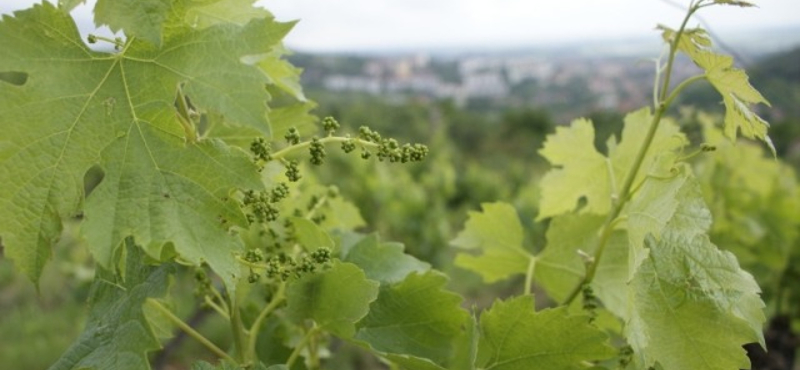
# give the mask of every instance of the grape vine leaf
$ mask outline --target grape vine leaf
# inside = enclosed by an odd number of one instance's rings
[[[401,243],[387,242],[380,242],[377,234],[372,234],[365,237],[348,249],[341,260],[355,264],[364,270],[367,278],[384,283],[394,283],[402,281],[412,272],[423,273],[430,270],[430,265],[404,253],[404,247]]]
[[[334,242],[328,233],[323,230],[315,223],[305,218],[299,217],[290,217],[290,218],[294,232],[294,236],[299,244],[305,247],[306,251],[313,251],[319,248],[324,247],[331,249],[334,249]]]
[[[59,8],[64,10],[68,12],[73,10],[74,8],[83,3],[87,0],[58,0],[58,4]]]
[[[715,0],[714,2],[715,4],[728,5],[743,7],[754,7],[757,6],[753,3],[748,1],[734,0]]]
[[[301,104],[296,104],[290,106],[286,108],[293,107],[301,110],[294,115],[300,117],[306,113],[307,108],[313,108],[315,105],[302,104],[308,101],[303,92],[300,80],[300,75],[301,69],[294,66],[282,57],[289,54],[288,50],[282,47],[276,47],[272,53],[271,58],[266,58],[259,62],[259,67],[270,77],[270,83],[289,95]],[[294,126],[301,126],[303,122],[291,121]],[[287,111],[282,114],[287,115]]]
[[[321,328],[343,338],[350,338],[356,333],[355,323],[368,314],[370,305],[378,296],[378,282],[367,279],[363,271],[355,265],[335,260],[329,269],[315,274],[308,274],[290,283],[286,290],[287,304],[286,310],[288,317],[297,322],[301,322],[306,319],[313,319]]]
[[[52,241],[59,236],[61,220],[79,214],[83,200],[83,178],[89,167],[100,166],[106,177],[87,199],[83,229],[98,262],[107,267],[122,239],[130,235],[157,259],[170,248],[192,263],[208,262],[229,284],[236,270],[232,254],[242,243],[227,231],[231,225],[246,226],[246,220],[229,193],[235,188],[256,189],[264,187],[245,153],[212,139],[192,143],[181,128],[174,105],[179,87],[200,112],[217,112],[230,124],[255,127],[268,137],[266,74],[256,66],[242,63],[241,58],[255,55],[268,56],[292,26],[267,19],[253,19],[245,25],[218,24],[200,30],[184,25],[172,27],[163,37],[161,48],[134,38],[120,52],[111,54],[91,51],[82,42],[71,17],[48,2],[3,18],[0,27],[1,71],[23,72],[28,79],[20,86],[0,82],[0,124],[5,130],[0,142],[0,175],[5,190],[0,195],[0,231],[9,256],[35,281],[49,256]]]
[[[549,297],[558,302],[564,301],[585,275],[586,258],[595,254],[598,240],[605,217],[588,214],[566,214],[552,218],[546,234],[548,246],[536,256],[535,282],[547,291]],[[627,301],[628,259],[628,238],[623,230],[613,230],[607,240],[602,257],[599,262],[592,284],[595,295],[600,298],[608,310],[622,317],[626,309]]]
[[[199,361],[192,364],[191,370],[240,370],[243,368],[237,364],[231,362],[226,360],[223,360],[216,366],[204,361]],[[289,370],[289,368],[282,364],[277,365],[273,365],[268,367],[260,362],[254,365],[251,364],[247,369],[258,370]]]
[[[632,162],[637,156],[640,144],[644,141],[652,116],[649,108],[644,108],[626,115],[621,139],[618,144],[613,137],[609,139],[609,154],[607,158],[598,152],[594,145],[595,135],[591,121],[584,119],[575,120],[569,127],[558,127],[554,134],[548,135],[540,154],[556,167],[547,172],[540,184],[542,191],[538,220],[573,211],[577,206],[581,198],[586,198],[586,203],[581,212],[603,215],[610,211],[613,200],[623,183]],[[635,188],[648,174],[662,172],[666,163],[662,158],[684,146],[688,142],[677,125],[667,119],[658,126],[653,143],[647,152],[633,184]]]
[[[97,26],[107,25],[114,33],[124,30],[126,37],[136,37],[147,41],[157,46],[161,46],[163,26],[171,9],[170,3],[160,0],[98,0],[94,9],[95,21]]]
[[[548,135],[543,147],[539,153],[553,165],[561,167],[549,170],[540,183],[542,191],[538,220],[575,210],[579,198],[585,197],[587,201],[585,211],[600,214],[608,213],[610,206],[611,191],[606,158],[596,150],[594,144],[595,136],[591,120],[583,119],[577,119],[572,122],[569,127],[557,127],[554,134]]]
[[[648,244],[651,251],[636,273],[631,283],[632,314],[625,331],[641,365],[646,368],[658,362],[666,369],[684,369],[693,368],[733,370],[751,367],[741,345],[761,340],[761,325],[764,320],[762,310],[763,304],[758,296],[759,289],[752,277],[740,270],[733,255],[716,249],[705,236],[700,235],[693,238],[684,238],[680,233],[669,230],[663,234],[660,242],[648,237]]]
[[[159,349],[160,344],[145,316],[143,307],[147,299],[163,297],[167,292],[169,284],[169,276],[173,268],[170,264],[164,264],[158,267],[146,266],[144,253],[131,243],[127,243],[124,273],[117,274],[99,267],[90,291],[90,311],[85,329],[79,337],[66,351],[58,361],[51,366],[49,370],[84,369],[104,369],[137,370],[150,368],[147,352]]]
[[[459,307],[462,299],[459,295],[443,290],[447,280],[446,276],[433,270],[423,274],[412,273],[401,282],[382,286],[378,298],[371,304],[369,314],[357,323],[358,331],[354,339],[364,342],[382,355],[392,358],[397,362],[408,363],[415,363],[414,368],[435,364],[440,365],[448,361],[452,354],[454,341],[461,334],[461,326],[465,324],[468,313]]]
[[[769,102],[751,85],[745,71],[734,67],[734,62],[732,57],[713,52],[711,38],[702,28],[684,30],[677,43],[677,49],[688,55],[705,73],[705,77],[723,98],[723,103],[726,108],[724,130],[726,136],[731,140],[735,140],[738,132],[750,139],[756,138],[764,141],[775,156],[775,148],[767,133],[769,123],[752,111],[749,105],[762,103],[770,107]],[[659,26],[665,41],[672,42],[677,36],[677,32],[665,26]]]
[[[761,327],[765,320],[762,310],[764,305],[759,296],[760,290],[752,276],[740,268],[732,253],[720,250],[708,240],[707,231],[710,224],[710,214],[704,204],[698,186],[693,178],[689,178],[686,182],[676,194],[679,203],[672,218],[661,231],[659,238],[650,234],[646,237],[645,246],[649,251],[630,281],[629,300],[625,332],[641,367],[647,367],[659,363],[666,369],[702,368],[707,369],[730,369],[749,368],[749,362],[741,346],[746,343],[757,342],[764,343]]]
[[[212,0],[210,1],[204,1],[188,9],[185,17],[186,23],[198,28],[204,28],[223,23],[243,25],[255,18],[273,18],[272,14],[264,8],[252,6],[255,0]]]
[[[567,214],[555,217],[551,221],[546,234],[547,240],[547,246],[536,257],[535,275],[536,282],[544,288],[550,297],[559,302],[567,298],[571,291],[580,281],[585,273],[585,264],[579,252],[589,255],[593,253],[599,230],[603,223],[605,217],[588,214]]]
[[[569,315],[567,306],[534,312],[533,297],[525,295],[505,301],[498,301],[487,311],[482,314],[480,320],[480,339],[477,357],[477,368],[503,370],[520,370],[585,369],[584,361],[604,360],[615,355],[616,351],[606,343],[608,338],[605,333],[591,325],[587,316],[579,315]]]
[[[448,370],[475,370],[475,366],[479,345],[480,333],[477,318],[475,314],[477,309],[474,305],[465,325],[465,329],[456,340],[453,358]]]
[[[481,253],[476,256],[468,253],[462,252],[456,256],[455,265],[479,273],[487,283],[504,279],[515,274],[525,274],[533,260],[533,256],[523,248],[523,230],[516,211],[511,205],[504,203],[482,203],[483,212],[469,211],[469,217],[464,228],[450,244],[468,251],[475,251]]]
[[[659,239],[662,232],[669,222],[679,222],[682,218],[675,218],[679,208],[683,210],[684,216],[689,218],[686,222],[694,226],[685,228],[687,232],[691,230],[692,234],[703,233],[708,229],[711,223],[711,217],[702,199],[702,194],[697,184],[693,179],[691,170],[685,163],[675,167],[671,177],[652,177],[647,179],[633,198],[629,203],[627,209],[627,233],[630,247],[629,254],[628,272],[631,277],[640,264],[647,256],[648,251],[644,244],[647,234]],[[685,211],[691,208],[691,212]]]
[[[592,284],[593,291],[596,297],[600,299],[604,307],[618,318],[624,317],[627,311],[629,272],[629,241],[626,233],[621,230],[614,230],[606,243],[605,249],[595,274]]]

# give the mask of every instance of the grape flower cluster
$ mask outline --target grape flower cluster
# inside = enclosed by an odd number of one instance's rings
[[[309,162],[314,165],[322,165],[327,155],[325,144],[332,142],[340,142],[342,151],[348,153],[361,149],[361,158],[368,159],[374,155],[380,161],[388,161],[394,163],[420,162],[429,154],[427,146],[417,143],[410,143],[400,144],[396,139],[383,137],[376,131],[366,126],[359,127],[358,135],[333,136],[341,126],[333,117],[325,117],[320,124],[327,135],[321,138],[317,136],[303,142],[299,130],[295,127],[289,128],[283,137],[289,146],[277,152],[273,152],[268,142],[263,138],[257,138],[251,143],[250,150],[257,164],[279,159],[286,168],[285,174],[289,181],[295,182],[302,178],[299,171],[299,161],[284,159],[285,155],[296,150],[307,148],[309,156]]]
[[[321,247],[309,253],[304,253],[300,256],[296,258],[281,252],[266,259],[261,249],[253,249],[248,251],[242,258],[251,265],[248,280],[251,283],[255,283],[261,278],[260,274],[254,271],[254,266],[261,267],[264,271],[267,278],[286,281],[292,277],[299,278],[305,275],[316,272],[328,266],[333,257],[332,250],[326,247]]]
[[[284,183],[280,183],[269,191],[263,191],[257,192],[253,190],[244,191],[242,202],[242,207],[249,211],[246,216],[250,223],[266,223],[278,220],[279,212],[276,203],[289,196],[289,187]]]

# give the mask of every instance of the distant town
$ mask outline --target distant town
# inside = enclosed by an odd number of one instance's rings
[[[496,53],[464,53],[460,55],[439,55],[427,52],[421,53],[357,55],[335,54],[300,54],[293,57],[293,62],[304,69],[303,82],[307,89],[323,89],[330,92],[368,94],[398,101],[409,99],[445,99],[463,107],[485,106],[492,107],[545,106],[559,115],[559,110],[571,110],[571,117],[598,110],[630,111],[651,102],[653,81],[657,66],[658,44],[650,40],[646,47],[631,43],[623,44],[593,45],[604,52],[587,51],[588,46],[564,50]],[[686,58],[678,58],[672,81],[679,81],[700,71]],[[771,49],[754,50],[749,43],[739,47],[747,51],[748,60],[770,53]]]

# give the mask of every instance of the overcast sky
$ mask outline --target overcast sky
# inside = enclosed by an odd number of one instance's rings
[[[575,41],[646,36],[658,22],[677,27],[682,17],[682,12],[666,2],[689,4],[687,0],[438,0],[261,0],[258,4],[264,5],[274,13],[279,20],[302,20],[285,40],[291,48],[306,51],[355,51],[430,48],[490,47],[499,48],[543,45]],[[728,34],[768,27],[800,26],[800,0],[755,0],[760,8],[717,7],[705,9],[699,14],[722,37]],[[27,7],[36,0],[0,0],[0,11],[7,12],[13,9]],[[77,10],[75,15],[85,33],[91,27],[89,6]]]

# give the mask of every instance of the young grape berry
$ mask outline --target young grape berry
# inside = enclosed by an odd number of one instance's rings
[[[251,144],[250,150],[254,155],[256,160],[267,161],[271,160],[271,148],[270,146],[263,137],[256,138]]]
[[[299,143],[300,141],[300,136],[298,131],[295,127],[291,127],[288,131],[284,136],[287,142],[291,145],[295,145]]]
[[[332,135],[334,132],[340,128],[340,124],[337,122],[335,118],[328,116],[323,119],[322,123],[323,129],[329,134],[327,135]]]
[[[324,146],[317,137],[313,137],[311,141],[309,147],[309,152],[311,156],[310,162],[315,165],[319,165],[323,164],[326,154]]]
[[[288,179],[292,182],[296,182],[300,180],[302,176],[300,175],[298,166],[299,162],[296,160],[291,160],[286,163],[286,170],[285,174]]]

